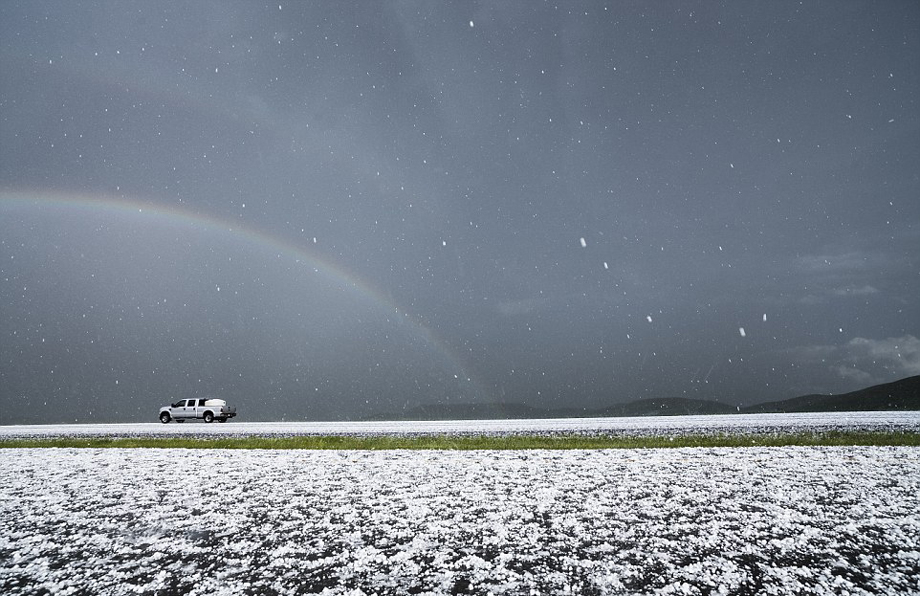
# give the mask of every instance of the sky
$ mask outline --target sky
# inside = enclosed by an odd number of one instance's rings
[[[688,397],[745,405],[813,393],[842,393],[920,373],[920,4],[912,1],[868,2],[385,2],[51,2],[10,0],[0,6],[0,423],[156,421],[158,407],[184,397],[221,396],[249,420],[339,419],[400,412],[422,405],[503,402],[588,410],[643,397]]]

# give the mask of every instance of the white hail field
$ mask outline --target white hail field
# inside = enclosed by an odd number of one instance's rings
[[[395,421],[365,422],[262,422],[232,421],[225,424],[194,422],[162,424],[158,423],[19,425],[0,426],[0,439],[81,436],[142,437],[155,436],[254,436],[337,435],[367,435],[468,434],[571,433],[575,434],[662,435],[727,433],[818,432],[839,430],[918,431],[920,427],[920,411],[873,411],[855,412],[677,416],[500,420]]]
[[[920,594],[920,448],[754,448],[736,449],[603,450],[589,451],[263,451],[128,449],[7,449],[0,460],[0,591],[4,594],[533,594]]]

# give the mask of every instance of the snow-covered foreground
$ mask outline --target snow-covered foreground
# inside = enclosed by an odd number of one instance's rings
[[[0,592],[7,594],[399,594],[420,593],[441,594],[901,594],[920,593],[920,448],[777,448],[562,451],[247,451],[6,449],[0,462]]]
[[[920,431],[920,411],[873,411],[857,412],[676,416],[502,420],[406,421],[358,422],[258,422],[232,421],[226,424],[183,423],[79,424],[0,426],[0,439],[75,436],[147,437],[152,436],[228,436],[360,435],[466,434],[597,433],[659,435],[714,433],[759,433],[838,430]]]

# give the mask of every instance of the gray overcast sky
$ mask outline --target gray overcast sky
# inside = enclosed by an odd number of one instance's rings
[[[916,2],[338,2],[30,2],[0,2],[0,423],[72,420],[153,420],[157,406],[184,396],[219,395],[235,403],[248,419],[354,416],[436,402],[504,401],[546,406],[592,407],[644,397],[683,396],[749,403],[815,392],[843,392],[920,373],[920,5]]]

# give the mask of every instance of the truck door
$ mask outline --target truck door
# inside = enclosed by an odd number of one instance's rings
[[[189,419],[194,417],[196,400],[189,399],[179,401],[179,407],[175,409],[174,417],[181,419]]]

